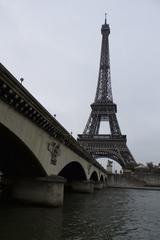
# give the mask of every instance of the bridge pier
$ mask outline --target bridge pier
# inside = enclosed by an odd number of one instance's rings
[[[106,180],[103,184],[104,189],[105,188],[108,187],[108,182]]]
[[[94,189],[99,190],[103,189],[104,185],[103,182],[99,181],[98,182],[94,182]]]
[[[73,192],[86,193],[93,193],[94,191],[94,182],[90,180],[85,180],[83,181],[75,181],[70,183],[71,187],[71,189]]]
[[[52,176],[48,177],[43,177],[35,179],[17,179],[13,181],[13,183],[11,197],[14,200],[20,201],[25,203],[29,203],[31,204],[48,206],[53,207],[58,207],[63,205],[64,184],[65,181],[64,178],[57,176]]]

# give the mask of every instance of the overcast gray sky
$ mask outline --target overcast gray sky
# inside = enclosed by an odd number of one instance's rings
[[[104,21],[104,16],[105,10],[108,14],[108,20],[111,29],[110,40],[111,76],[114,102],[118,105],[118,119],[123,134],[127,134],[128,145],[137,162],[160,162],[160,109],[159,105],[160,101],[160,27],[160,0],[154,0],[39,0],[0,0],[0,61],[17,79],[24,78],[24,85],[40,102],[52,115],[56,113],[58,121],[69,131],[72,131],[74,136],[82,132],[88,119],[90,111],[90,105],[94,99],[97,84],[99,63],[101,42],[101,37],[100,28]]]

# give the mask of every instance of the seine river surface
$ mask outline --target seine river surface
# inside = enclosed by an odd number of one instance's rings
[[[83,194],[66,194],[63,208],[58,209],[16,205],[0,205],[0,240],[122,240],[120,239],[127,240],[160,240],[160,191],[137,190],[127,189],[104,189],[91,195]]]

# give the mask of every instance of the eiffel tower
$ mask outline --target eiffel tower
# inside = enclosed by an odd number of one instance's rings
[[[83,134],[79,134],[77,140],[83,148],[85,148],[92,156],[96,158],[105,157],[113,159],[121,165],[123,169],[129,169],[134,168],[137,164],[126,144],[127,140],[126,135],[122,135],[121,132],[116,115],[117,111],[117,106],[113,101],[111,83],[110,67],[109,48],[109,40],[108,40],[110,32],[110,28],[105,16],[105,22],[102,26],[101,30],[102,36],[101,55],[100,60],[99,73],[97,89],[95,99],[93,104],[91,104],[91,113],[89,117],[88,121],[83,132]],[[110,134],[101,134],[99,133],[101,121],[107,121],[109,124]]]

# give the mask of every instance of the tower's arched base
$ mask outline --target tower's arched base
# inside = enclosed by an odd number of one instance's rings
[[[91,154],[96,158],[106,157],[114,160],[120,164],[123,169],[132,169],[137,165],[132,155],[127,146],[126,141],[126,136],[124,135],[119,135],[115,136],[109,135],[95,135],[79,134],[77,140],[80,144],[83,147]]]

